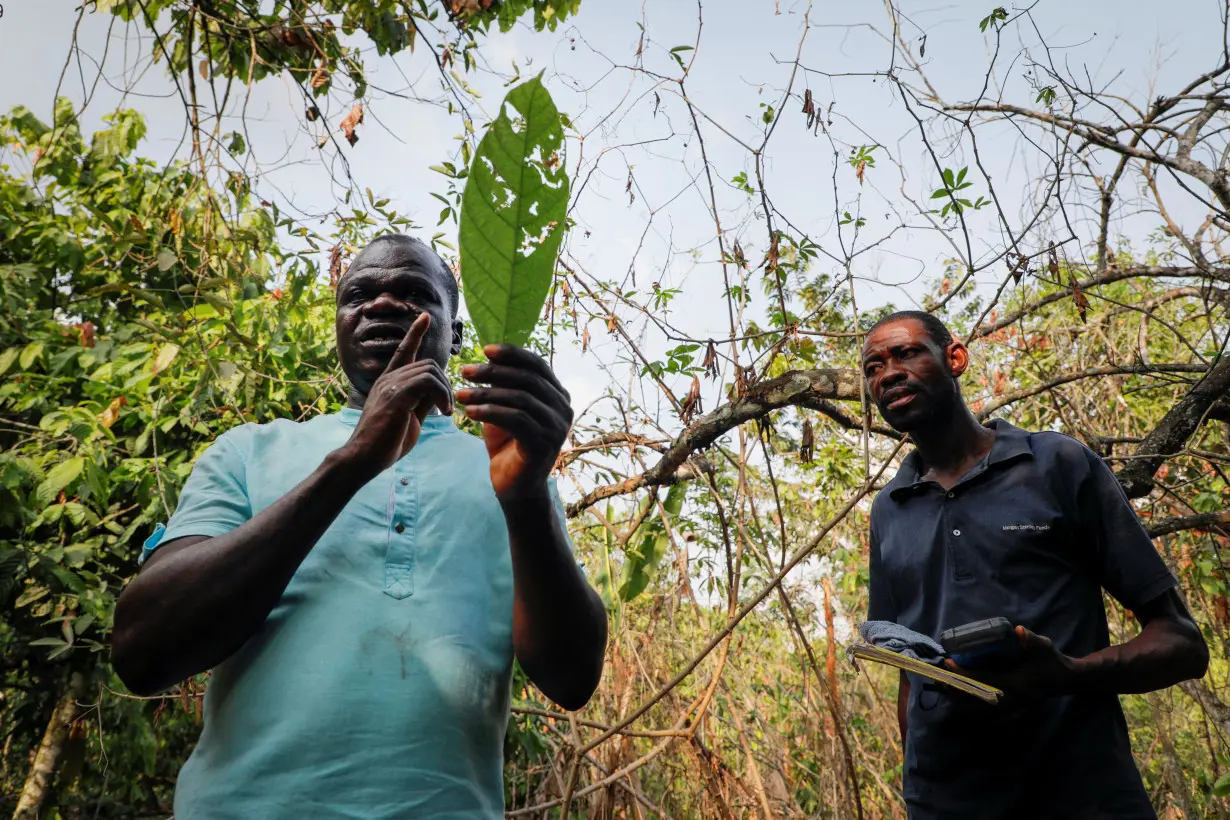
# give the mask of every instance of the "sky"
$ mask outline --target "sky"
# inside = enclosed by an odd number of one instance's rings
[[[760,260],[768,244],[758,201],[730,183],[738,173],[755,177],[750,151],[764,136],[763,105],[778,106],[799,53],[795,92],[808,88],[832,124],[825,133],[807,130],[796,99],[788,102],[764,154],[765,186],[777,211],[835,256],[855,238],[835,235],[840,212],[866,217],[852,269],[862,310],[890,302],[911,307],[929,293],[963,239],[959,231],[921,227],[904,197],[924,202],[938,177],[908,112],[890,85],[867,75],[889,66],[888,18],[880,3],[772,1],[632,4],[590,0],[555,32],[535,32],[528,24],[484,39],[480,50],[488,66],[502,75],[544,73],[544,82],[577,127],[567,146],[577,227],[567,239],[567,256],[599,278],[641,290],[653,280],[684,291],[669,321],[692,337],[721,337],[729,333],[713,219],[708,209],[700,150],[676,85],[631,70],[639,43],[644,70],[678,77],[670,48],[693,45],[686,93],[698,111],[727,244],[739,240],[749,259]],[[235,105],[226,128],[247,126],[249,174],[259,168],[255,191],[289,213],[321,214],[338,205],[346,187],[335,182],[343,156],[359,191],[367,187],[433,234],[445,179],[428,168],[456,149],[460,119],[437,106],[405,100],[398,93],[441,99],[435,57],[423,47],[392,59],[367,55],[371,86],[358,145],[316,148],[316,140],[343,117],[352,101],[337,94],[316,125],[304,122],[302,92],[286,79],[269,79],[252,89],[241,120]],[[78,31],[80,56],[70,55],[76,4],[59,0],[5,0],[0,37],[0,111],[21,103],[47,117],[57,85],[78,105],[90,95],[84,118],[89,129],[120,102],[141,109],[151,130],[143,152],[157,159],[186,156],[183,106],[163,66],[144,63],[148,49],[106,14],[85,14]],[[1167,3],[1040,0],[1032,6],[1037,25],[1006,28],[996,75],[1010,100],[1031,103],[1021,49],[1040,59],[1039,35],[1052,47],[1051,58],[1128,96],[1153,95],[1210,68],[1222,44],[1217,0],[1177,0]],[[900,32],[915,54],[926,33],[925,72],[945,100],[973,99],[982,84],[993,40],[977,30],[988,3],[904,2]],[[575,342],[560,348],[556,365],[581,410],[600,398],[614,379],[630,385],[636,372],[619,364],[625,348],[596,320],[586,355]],[[1010,216],[1024,203],[1035,160],[1006,127],[979,146]],[[969,217],[975,259],[1003,245],[994,214],[988,208]],[[499,78],[489,74],[466,78],[484,95],[467,106],[479,126],[493,115],[503,92]],[[858,184],[845,154],[855,144],[879,144],[879,161]],[[629,316],[639,341],[651,358],[675,343]],[[969,162],[968,147],[950,144],[934,132],[945,165]],[[1117,229],[1140,241],[1154,223],[1126,217]],[[820,259],[819,268],[844,276],[836,261]],[[91,68],[103,62],[105,82],[94,84]],[[980,278],[984,287],[1004,274],[993,269]],[[451,222],[438,229],[454,237]]]
[[[527,24],[484,38],[479,49],[489,71],[466,77],[483,96],[465,104],[478,127],[495,115],[506,77],[542,73],[545,84],[575,125],[566,148],[576,227],[566,239],[565,258],[599,279],[644,292],[653,282],[682,291],[666,318],[678,333],[700,339],[727,336],[728,320],[702,150],[711,164],[717,209],[728,247],[736,240],[755,264],[768,244],[759,195],[749,196],[731,181],[741,172],[754,180],[752,153],[765,137],[764,105],[784,111],[764,152],[765,188],[777,214],[825,249],[814,269],[843,277],[843,247],[859,250],[850,267],[858,308],[916,306],[933,289],[965,236],[952,225],[927,225],[910,202],[925,203],[938,178],[935,162],[954,169],[970,163],[969,146],[933,129],[934,160],[918,137],[918,126],[890,84],[871,75],[890,65],[889,20],[880,3],[788,0],[662,0],[638,4],[585,0],[580,13],[553,32],[536,32]],[[305,122],[302,91],[283,77],[260,82],[230,113],[223,130],[243,129],[250,149],[244,159],[258,196],[305,220],[341,205],[343,159],[358,191],[367,188],[418,223],[424,239],[439,229],[453,239],[454,225],[435,226],[446,181],[429,167],[456,151],[461,119],[436,103],[443,99],[435,57],[423,46],[389,59],[366,53],[371,88],[357,146],[344,146],[336,127],[354,101],[339,93],[321,104],[321,121]],[[1031,7],[1036,25],[1006,28],[993,81],[1010,101],[1032,106],[1028,59],[1047,59],[1124,96],[1148,101],[1214,66],[1223,43],[1218,0],[1040,0]],[[145,63],[149,47],[105,14],[85,14],[77,31],[80,53],[71,53],[76,4],[62,0],[0,0],[0,111],[21,104],[48,119],[57,87],[81,107],[87,131],[101,127],[101,116],[121,104],[141,109],[150,127],[143,154],[162,161],[186,156],[184,109],[164,66]],[[901,36],[922,61],[931,84],[949,101],[974,99],[984,84],[995,41],[977,28],[990,2],[902,2]],[[583,424],[612,413],[611,393],[640,400],[647,414],[672,419],[658,390],[641,385],[627,345],[613,337],[601,319],[592,322],[586,352],[576,338],[562,338],[553,361]],[[978,149],[1015,228],[1019,228],[1041,161],[1011,128],[986,128]],[[618,313],[640,349],[653,360],[678,343],[628,309]],[[977,260],[1003,246],[996,214],[986,209],[969,215],[970,246]],[[691,65],[685,89],[698,114],[703,143],[696,139],[677,84],[655,78],[680,76],[670,49],[693,46],[675,53]],[[1156,217],[1128,212],[1116,220],[1115,231],[1139,246],[1156,226]],[[808,129],[797,98],[780,105],[792,74],[795,95],[808,88],[824,115],[825,129]],[[861,183],[846,160],[852,146],[879,145]],[[1002,264],[980,274],[975,286],[984,292],[1005,275]],[[857,236],[837,225],[846,210],[867,220]],[[1174,210],[1180,222],[1200,219],[1200,210],[1180,201]],[[721,402],[718,385],[705,384],[705,410]],[[1057,227],[1044,222],[1030,238],[1039,247]],[[1086,214],[1075,213],[1078,235],[1092,237]],[[797,581],[825,572],[823,562],[804,567]],[[691,377],[680,377],[669,384],[682,397]],[[317,150],[319,137],[331,133],[337,143]],[[749,318],[763,318],[763,300],[750,308]]]

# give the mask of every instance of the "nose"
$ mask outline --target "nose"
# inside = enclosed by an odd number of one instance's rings
[[[907,374],[890,360],[884,364],[883,368],[876,375],[873,386],[868,386],[875,395],[881,395],[889,389],[907,380]]]
[[[886,386],[894,385],[906,379],[906,373],[890,363],[882,370],[880,382]]]
[[[366,303],[363,308],[364,315],[395,315],[400,316],[413,311],[411,306],[406,302],[398,298],[390,292],[382,292],[375,298]]]

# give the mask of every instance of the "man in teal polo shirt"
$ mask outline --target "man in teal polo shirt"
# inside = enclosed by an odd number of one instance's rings
[[[418,240],[394,235],[378,238],[360,254],[338,284],[336,328],[339,357],[351,384],[348,408],[301,423],[282,420],[230,429],[200,456],[169,524],[146,543],[143,568],[118,601],[113,642],[113,666],[132,691],[149,695],[211,668],[201,739],[178,779],[174,810],[178,818],[499,818],[503,813],[502,745],[508,717],[513,656],[544,694],[568,710],[583,707],[598,685],[606,639],[606,611],[573,559],[561,509],[549,476],[571,424],[570,398],[541,357],[507,344],[486,347],[487,363],[463,367],[463,376],[478,386],[452,392],[444,367],[462,343],[456,283],[438,256]],[[451,420],[454,397],[483,428],[483,440],[459,432]]]

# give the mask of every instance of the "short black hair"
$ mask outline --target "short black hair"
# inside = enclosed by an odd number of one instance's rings
[[[451,269],[439,254],[429,245],[416,237],[398,233],[386,233],[373,238],[363,250],[379,242],[392,242],[407,243],[418,246],[425,250],[437,261],[439,270],[444,282],[450,305],[452,315],[455,320],[458,316],[459,306],[459,290],[457,281],[453,274]]]
[[[909,319],[916,320],[923,325],[932,341],[942,349],[946,349],[954,340],[951,332],[947,326],[932,313],[916,310],[904,310],[894,312],[880,319],[867,331],[867,335],[883,325],[893,322]]]

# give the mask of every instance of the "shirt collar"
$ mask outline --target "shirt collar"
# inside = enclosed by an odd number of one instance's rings
[[[994,419],[983,425],[995,432],[996,438],[989,453],[981,462],[962,477],[961,482],[968,480],[981,473],[992,466],[1014,460],[1019,457],[1033,457],[1028,432],[1001,419]],[[933,483],[929,481],[922,481],[919,470],[922,460],[915,449],[907,455],[896,475],[885,487],[894,499],[898,498],[906,492]]]
[[[443,432],[456,429],[451,416],[437,413],[428,413],[423,422],[423,432]],[[345,407],[336,415],[345,426],[355,427],[363,411],[350,407]]]

